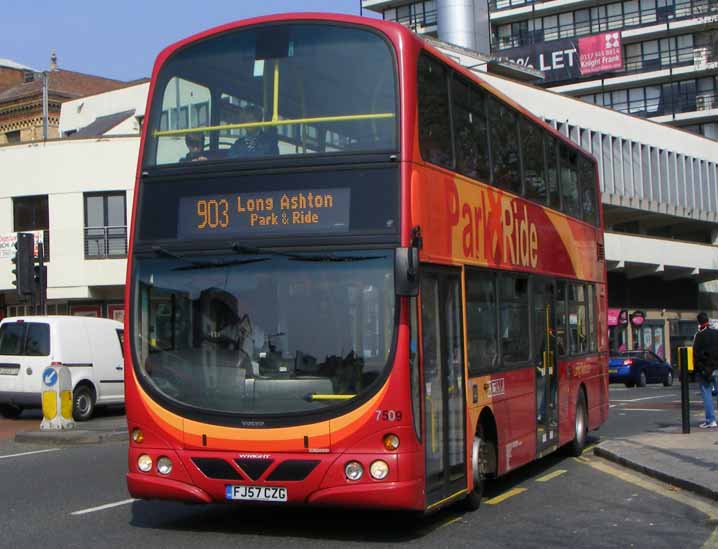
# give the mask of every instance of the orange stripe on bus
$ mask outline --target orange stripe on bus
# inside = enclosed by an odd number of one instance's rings
[[[234,444],[239,441],[246,444],[248,449],[255,443],[261,443],[261,448],[275,451],[303,446],[305,436],[311,438],[311,447],[329,447],[331,425],[331,435],[336,442],[352,434],[363,424],[371,419],[373,410],[386,393],[388,381],[375,396],[357,409],[335,419],[293,427],[258,429],[218,426],[183,418],[165,409],[158,404],[137,384],[141,399],[148,412],[162,430],[174,438],[196,445],[201,445],[203,435],[211,439],[213,448]]]

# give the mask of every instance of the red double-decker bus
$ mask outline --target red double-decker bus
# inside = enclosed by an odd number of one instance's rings
[[[595,161],[561,135],[400,25],[348,16],[297,14],[250,19],[207,31],[163,50],[155,64],[143,132],[134,203],[126,301],[126,407],[130,434],[128,486],[134,498],[355,506],[430,511],[460,499],[478,507],[486,479],[506,473],[565,445],[580,453],[589,432],[607,418],[606,283],[601,215]]]

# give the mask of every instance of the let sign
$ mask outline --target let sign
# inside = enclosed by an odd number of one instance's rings
[[[298,191],[283,191],[184,197],[179,201],[178,234],[180,238],[246,237],[268,235],[277,236],[313,233],[340,233],[349,232],[350,189],[346,188],[310,189]]]

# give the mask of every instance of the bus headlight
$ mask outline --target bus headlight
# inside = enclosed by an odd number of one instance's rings
[[[167,456],[163,456],[158,459],[157,464],[157,470],[160,474],[165,475],[169,475],[172,470],[173,465],[171,460]]]
[[[347,463],[345,467],[345,472],[346,478],[353,481],[357,481],[362,477],[363,473],[363,467],[358,461],[352,461]]]
[[[377,480],[382,480],[386,478],[389,472],[389,467],[387,463],[381,460],[376,460],[371,464],[370,469],[370,473],[373,478]]]
[[[139,456],[137,464],[140,471],[145,472],[149,472],[152,468],[152,459],[149,455],[143,454]]]

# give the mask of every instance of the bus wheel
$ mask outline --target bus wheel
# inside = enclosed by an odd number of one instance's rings
[[[471,457],[473,489],[467,496],[465,500],[465,507],[469,510],[478,510],[486,483],[484,471],[486,467],[486,454],[489,450],[489,446],[483,435],[481,427],[479,424],[473,443]]]
[[[89,420],[93,415],[95,407],[95,397],[94,392],[88,385],[80,385],[73,391],[73,419],[78,422]]]
[[[588,433],[588,420],[587,416],[585,395],[582,389],[581,391],[576,405],[575,422],[575,433],[573,441],[568,445],[568,451],[571,456],[577,457],[581,455],[585,447]]]
[[[0,413],[4,418],[11,419],[17,419],[22,412],[22,407],[16,405],[10,404],[5,405],[0,405]]]

